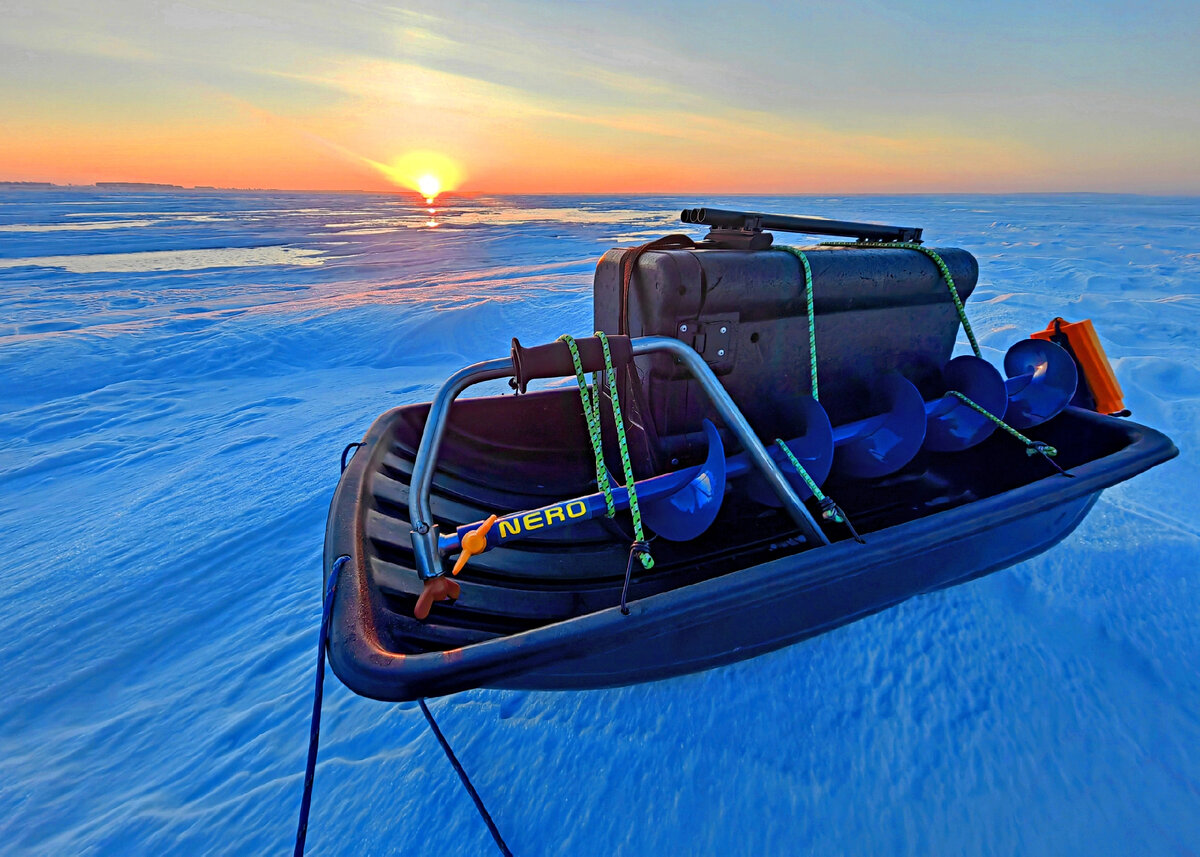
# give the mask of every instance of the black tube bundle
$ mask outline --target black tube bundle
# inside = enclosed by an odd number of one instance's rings
[[[852,238],[865,242],[902,242],[921,243],[922,228],[832,220],[818,217],[802,217],[766,214],[709,208],[684,209],[680,217],[684,223],[706,225],[715,230],[731,230],[743,232],[760,232],[764,230]]]

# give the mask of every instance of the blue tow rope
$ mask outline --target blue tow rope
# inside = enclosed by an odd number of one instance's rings
[[[468,792],[494,840],[504,857],[513,857],[512,853],[507,846],[494,822],[469,778],[437,724],[424,699],[418,699],[418,703],[431,729],[464,786]]]
[[[338,579],[343,566],[350,560],[350,556],[341,556],[335,562],[331,570],[324,595],[318,647],[315,689],[307,760],[303,791],[294,851],[294,857],[301,857],[304,853],[318,749],[325,667],[325,656],[330,618]]]
[[[319,742],[319,736],[325,667],[325,655],[328,639],[328,632],[338,580],[343,567],[351,558],[344,555],[337,558],[331,570],[324,595],[320,628],[314,698],[308,752],[301,805],[295,843],[294,857],[303,857],[310,811],[312,793]],[[419,699],[418,703],[436,738],[473,801],[488,829],[504,857],[512,857],[512,854],[458,759],[437,724],[424,699]]]

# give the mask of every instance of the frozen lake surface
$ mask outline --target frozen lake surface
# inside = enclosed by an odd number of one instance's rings
[[[709,205],[923,226],[930,246],[961,246],[978,256],[982,275],[968,310],[989,360],[1054,316],[1093,317],[1136,419],[1170,434],[1181,458],[1107,491],[1078,531],[1050,553],[965,586],[921,597],[816,639],[746,663],[660,683],[589,693],[468,692],[430,705],[517,855],[1045,854],[1197,854],[1200,843],[1200,199],[1078,195],[731,198],[450,197],[433,217],[410,196],[274,193],[0,191],[0,546],[0,852],[19,854],[267,854],[290,850],[304,764],[319,606],[321,542],[342,448],[391,405],[428,400],[446,375],[465,364],[506,354],[512,335],[529,344],[591,332],[591,272],[604,249],[678,231],[680,208]],[[414,705],[387,705],[356,697],[330,677],[309,838],[309,854],[489,854],[493,844]]]

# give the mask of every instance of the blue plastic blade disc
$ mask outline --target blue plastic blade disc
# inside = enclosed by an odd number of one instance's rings
[[[695,476],[678,490],[668,496],[641,505],[641,514],[646,525],[659,536],[670,541],[686,541],[697,537],[709,528],[717,516],[724,496],[726,481],[726,463],[723,445],[716,428],[710,421],[704,420],[704,430],[708,443],[708,453],[705,461]]]
[[[924,447],[932,451],[945,452],[965,450],[981,442],[995,430],[997,424],[953,396],[947,395],[926,404],[927,424]],[[947,391],[958,391],[1001,420],[1008,404],[1008,396],[1004,381],[998,370],[982,359],[972,356],[961,356],[951,360],[943,369],[943,381]]]
[[[1004,421],[1019,429],[1033,427],[1053,418],[1065,408],[1075,393],[1078,381],[1077,367],[1070,354],[1054,342],[1030,338],[1017,343],[1009,349],[1004,358],[1004,371],[1009,377],[1006,383],[1008,406]]]
[[[829,475],[834,455],[833,433],[826,411],[815,399],[805,396],[791,403],[797,434],[784,442],[817,485],[823,484]],[[807,499],[813,493],[772,438],[764,441],[766,448],[800,499]],[[780,507],[783,503],[755,466],[746,479],[746,492],[752,500],[771,507]]]
[[[834,469],[838,474],[858,478],[875,478],[890,474],[904,467],[919,451],[925,438],[926,418],[924,402],[917,388],[900,374],[893,371],[879,379],[872,389],[872,404],[881,410],[876,416],[833,428],[835,448]]]

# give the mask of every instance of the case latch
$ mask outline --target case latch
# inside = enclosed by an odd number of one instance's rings
[[[678,338],[692,346],[716,372],[733,367],[736,322],[728,318],[723,319],[707,319],[682,322],[678,325]]]

